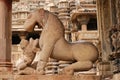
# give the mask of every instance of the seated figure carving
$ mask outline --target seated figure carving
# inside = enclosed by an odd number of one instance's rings
[[[39,41],[39,45],[41,49],[40,54],[40,58],[37,65],[36,71],[40,74],[44,74],[44,70],[47,62],[49,58],[50,57],[59,60],[70,61],[74,61],[76,62],[64,68],[62,72],[64,74],[73,75],[74,71],[84,71],[89,70],[93,67],[93,63],[98,59],[98,55],[99,53],[97,48],[93,44],[89,42],[71,43],[66,41],[64,37],[65,32],[64,27],[62,23],[57,16],[50,12],[46,10],[42,9],[38,9],[30,14],[27,19],[24,25],[25,30],[29,32],[33,32],[36,24],[37,26],[38,24],[39,28],[42,28],[41,38],[40,36]]]
[[[40,48],[37,48],[38,40],[38,39],[33,40],[31,37],[29,41],[24,39],[21,40],[20,44],[21,48],[23,51],[23,57],[21,62],[16,65],[18,72],[18,74],[30,74],[34,72],[32,71],[34,71],[37,64],[37,62],[36,62],[32,64],[33,61],[36,55],[36,52],[40,50]]]

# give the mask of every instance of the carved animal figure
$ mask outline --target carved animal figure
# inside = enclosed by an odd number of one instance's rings
[[[39,39],[32,40],[34,39],[30,38],[30,41],[23,39],[21,40],[20,45],[23,50],[24,59],[23,57],[22,62],[18,63],[17,66],[18,71],[23,70],[27,67],[32,67],[33,67],[31,63],[32,63],[35,57],[37,51],[41,49],[37,48],[38,40]],[[20,71],[19,74],[21,73]],[[28,69],[29,68],[27,68],[27,69]]]
[[[70,43],[65,40],[64,35],[64,27],[60,20],[59,20],[57,16],[48,11],[43,9],[39,9],[29,15],[24,25],[25,30],[29,32],[30,32],[34,31],[35,25],[38,25],[40,29],[41,28],[43,29],[41,35],[40,39],[39,40],[39,45],[41,49],[40,56],[40,60],[38,61],[37,68],[37,72],[38,70],[39,74],[43,74],[44,73],[44,69],[49,58],[49,57],[60,60],[71,61],[76,61],[76,62],[67,67],[64,68],[62,72],[65,74],[74,74],[72,73],[76,70],[85,71],[83,70],[88,70],[92,68],[94,62],[97,60],[98,56],[98,51],[96,47],[91,43],[87,42],[75,43]]]

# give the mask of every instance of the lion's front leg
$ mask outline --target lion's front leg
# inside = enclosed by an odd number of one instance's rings
[[[45,74],[45,70],[44,70],[47,63],[47,61],[43,62],[45,61],[38,61],[37,68],[36,67],[37,73],[38,74],[44,75]]]
[[[52,52],[54,44],[46,44],[44,45],[43,46],[43,47],[40,53],[39,52],[40,55],[39,56],[40,58],[37,65],[37,72],[40,74],[44,74],[44,70],[48,61],[49,58]]]

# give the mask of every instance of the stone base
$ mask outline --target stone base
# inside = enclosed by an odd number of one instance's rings
[[[100,77],[101,76],[89,75],[77,75],[73,76],[67,75],[15,75],[14,78],[14,80],[101,80]]]
[[[7,73],[9,74],[3,75],[5,74],[0,74],[0,80],[101,80],[101,77],[100,76],[92,75],[73,75],[75,76],[67,75],[14,75]]]
[[[12,65],[10,62],[0,62],[0,80],[10,80],[8,79],[13,80],[13,74],[12,76],[13,71],[12,68],[13,70]]]
[[[12,63],[8,62],[0,62],[0,72],[3,72],[12,71],[13,67],[12,69]]]
[[[6,72],[8,71],[4,72],[0,72],[0,80],[15,80],[13,79],[14,77],[12,74],[12,72]]]

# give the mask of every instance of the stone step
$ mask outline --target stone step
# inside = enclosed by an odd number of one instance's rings
[[[101,80],[100,77],[101,76],[91,75],[77,75],[73,76],[67,75],[15,75],[14,78],[14,80]]]

